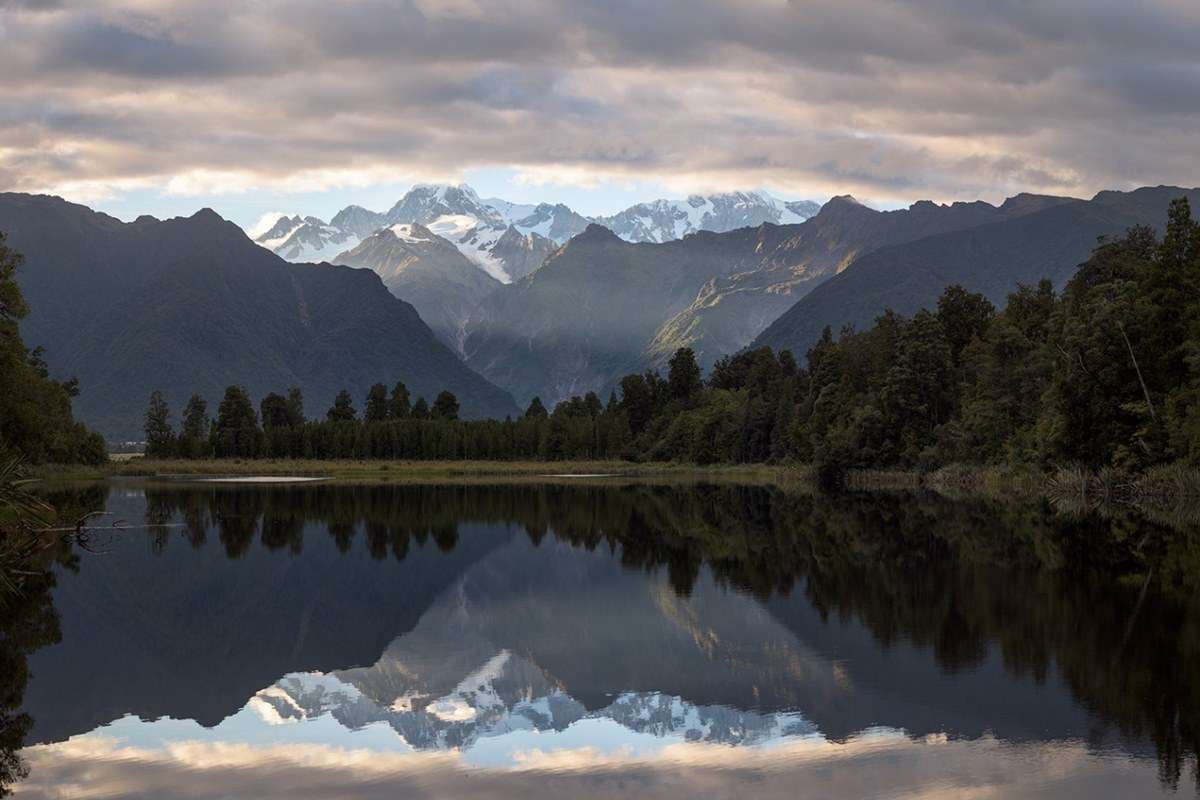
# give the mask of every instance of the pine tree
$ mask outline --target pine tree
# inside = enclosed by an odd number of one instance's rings
[[[423,397],[419,397],[412,407],[411,416],[414,419],[421,420],[428,419],[430,414],[428,402]]]
[[[183,425],[183,437],[190,439],[199,440],[205,438],[208,434],[209,422],[206,409],[207,409],[206,401],[198,394],[193,394],[189,400],[185,409]]]
[[[145,440],[145,454],[150,457],[168,457],[174,454],[175,437],[170,421],[170,412],[167,404],[161,392],[156,389],[150,396],[149,406],[145,416],[144,430]]]
[[[369,389],[364,410],[364,422],[382,422],[388,418],[388,402],[386,385],[378,382]]]
[[[226,389],[225,394],[218,408],[215,436],[215,454],[219,457],[252,457],[257,454],[259,434],[258,420],[250,399],[244,388],[237,386],[231,386]]]
[[[677,350],[669,362],[669,371],[667,381],[671,398],[684,403],[689,403],[703,388],[700,369],[695,359],[695,355],[691,348],[684,347]]]
[[[411,412],[409,391],[403,382],[397,382],[393,388],[388,408],[388,418],[395,420],[399,420],[408,418]]]
[[[459,403],[455,395],[449,391],[443,390],[435,399],[432,409],[431,414],[434,419],[453,420],[457,420],[459,415]]]
[[[201,458],[208,454],[208,442],[210,423],[207,413],[206,401],[198,394],[193,394],[186,405],[182,427],[180,445],[181,455],[191,458]]]
[[[260,418],[263,429],[267,431],[274,429],[286,429],[292,427],[292,413],[287,399],[276,393],[270,393],[260,401]]]
[[[548,418],[548,413],[540,398],[535,396],[531,401],[527,409],[524,414],[524,419],[531,420],[538,420]]]
[[[350,393],[344,389],[337,394],[333,406],[328,410],[326,416],[329,421],[350,421],[356,419],[357,413],[353,405],[353,401]]]

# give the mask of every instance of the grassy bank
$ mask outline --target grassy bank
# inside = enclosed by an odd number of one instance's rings
[[[781,479],[793,480],[808,474],[805,468],[760,465],[724,465],[707,467],[663,462],[637,463],[622,461],[556,461],[552,462],[462,461],[300,460],[157,460],[134,458],[109,463],[98,467],[55,465],[40,466],[33,473],[38,477],[48,479],[98,479],[117,476],[140,477],[207,476],[274,476],[283,475],[319,477],[337,480],[380,480],[490,478],[539,478],[579,475],[599,475],[621,477],[669,477],[741,479],[759,481]]]
[[[178,478],[193,476],[293,476],[318,477],[330,480],[399,483],[446,481],[459,482],[543,482],[587,476],[627,479],[733,481],[814,489],[815,470],[807,465],[698,465],[667,462],[636,463],[625,461],[430,461],[250,459],[159,460],[137,457],[111,461],[101,466],[45,465],[32,470],[32,476],[49,480],[93,480],[111,477]],[[1059,503],[1173,506],[1200,502],[1200,470],[1180,465],[1156,467],[1139,476],[1121,475],[1110,470],[1095,472],[1074,466],[1045,470],[1031,465],[991,466],[952,464],[933,471],[897,470],[848,470],[841,485],[849,491],[932,491],[950,497],[990,497],[996,499],[1046,497]]]

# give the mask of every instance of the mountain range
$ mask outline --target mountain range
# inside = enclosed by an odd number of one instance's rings
[[[810,201],[780,201],[763,192],[736,192],[706,196],[693,195],[683,200],[659,200],[634,205],[612,216],[588,219],[561,203],[518,204],[499,199],[483,199],[468,185],[417,184],[386,212],[376,213],[357,206],[347,206],[327,223],[313,216],[283,215],[253,238],[289,261],[330,261],[341,264],[340,256],[379,229],[396,224],[421,224],[455,244],[470,260],[502,282],[516,280],[538,268],[549,251],[585,229],[593,221],[631,242],[664,242],[701,230],[726,231],[771,222],[777,224],[800,222],[816,213],[820,206]],[[534,255],[526,256],[513,252],[517,247]]]
[[[664,243],[628,243],[596,224],[555,252],[536,273],[487,295],[468,324],[464,350],[469,365],[511,391],[521,403],[536,395],[548,403],[588,391],[608,392],[624,374],[662,367],[677,347],[692,347],[703,367],[746,346],[773,321],[814,288],[838,273],[852,271],[857,260],[881,248],[1011,219],[1065,202],[1062,198],[1018,196],[997,207],[981,202],[940,205],[922,201],[907,209],[880,212],[847,196],[831,198],[814,217],[796,225],[764,225],[721,233],[700,232]]]
[[[957,283],[998,303],[1019,284],[1047,278],[1061,288],[1102,236],[1119,235],[1132,225],[1163,226],[1169,201],[1183,194],[1200,204],[1199,190],[1165,186],[1098,194],[1090,200],[1018,194],[1000,204],[919,202],[906,209],[879,212],[847,196],[834,197],[804,222],[686,233],[679,239],[633,242],[558,205],[521,206],[480,198],[468,187],[418,186],[383,215],[351,205],[329,223],[297,217],[282,218],[258,238],[295,240],[327,228],[341,230],[337,266],[288,263],[209,210],[166,222],[144,216],[128,224],[56,198],[0,194],[0,227],[28,261],[18,277],[34,311],[21,327],[28,343],[43,346],[53,374],[80,378],[79,416],[112,438],[136,438],[146,395],[159,387],[178,410],[194,389],[215,403],[226,384],[243,383],[254,396],[299,384],[317,415],[342,387],[360,395],[371,383],[404,380],[418,396],[449,388],[470,416],[515,414],[536,395],[548,405],[590,390],[606,396],[624,374],[662,367],[678,347],[692,347],[703,368],[750,345],[786,349],[801,357],[826,327],[865,326],[887,307],[906,315],[933,304],[946,285]],[[727,222],[742,201],[718,202],[697,200],[695,223],[720,208]]]
[[[457,394],[465,416],[501,416],[517,412],[510,395],[474,373],[436,337],[411,305],[394,297],[371,271],[329,265],[291,264],[251,241],[239,227],[206,209],[188,217],[162,221],[144,215],[130,224],[54,197],[0,193],[0,228],[25,259],[17,279],[32,310],[20,327],[27,345],[43,347],[53,375],[78,377],[82,391],[75,403],[76,414],[113,441],[141,439],[142,417],[150,392],[161,389],[177,415],[193,391],[207,398],[212,415],[226,385],[243,384],[253,398],[299,385],[311,416],[321,416],[340,389],[347,388],[360,399],[371,384],[404,381],[413,393],[430,399],[445,388]]]

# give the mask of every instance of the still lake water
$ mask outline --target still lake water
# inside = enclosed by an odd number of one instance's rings
[[[52,589],[4,612],[2,702],[29,715],[28,725],[0,706],[2,762],[16,747],[29,776],[12,787],[18,797],[258,798],[729,797],[745,798],[1184,797],[1196,795],[1195,757],[1200,705],[1199,535],[1186,525],[1154,523],[1129,515],[1065,514],[1042,502],[1019,507],[907,494],[825,496],[758,486],[654,484],[589,480],[538,485],[372,486],[112,482],[62,493],[59,503],[111,512],[85,547],[63,545]],[[145,528],[103,532],[113,520]]]

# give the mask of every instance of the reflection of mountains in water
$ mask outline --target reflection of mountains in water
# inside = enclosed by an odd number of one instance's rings
[[[579,720],[604,717],[633,730],[735,743],[815,730],[836,741],[878,726],[969,738],[989,733],[1010,741],[1079,738],[1100,746],[1118,735],[1074,700],[1052,661],[1037,673],[1006,663],[984,610],[1027,625],[1036,620],[1029,592],[1005,593],[1005,609],[994,601],[1015,576],[1001,569],[946,579],[935,561],[889,559],[887,544],[900,551],[909,529],[926,541],[934,517],[918,507],[873,507],[868,515],[758,490],[686,490],[554,492],[484,488],[446,496],[391,489],[362,497],[340,493],[324,506],[317,490],[273,495],[228,492],[211,525],[157,549],[133,537],[116,543],[107,558],[86,559],[78,575],[63,575],[54,597],[62,618],[63,642],[33,655],[26,706],[36,720],[30,743],[63,739],[130,713],[145,718],[168,716],[213,726],[247,704],[279,721],[329,713],[349,729],[384,720],[416,747],[464,746],[507,730],[559,730]],[[761,600],[726,589],[721,573],[761,567],[764,575],[794,577],[789,590]],[[413,538],[400,561],[385,554],[415,514],[420,499],[434,541]],[[679,534],[700,523],[719,533],[712,553]],[[136,519],[141,497],[113,497],[109,509]],[[355,517],[368,500],[383,504],[376,521]],[[529,535],[506,523],[534,513],[545,525],[524,522]],[[1052,632],[1021,628],[1022,641],[1040,641]],[[1056,629],[1060,653],[1080,644]],[[263,518],[263,496],[285,501]],[[1083,605],[1103,611],[1105,599],[1097,595]]]
[[[756,743],[784,736],[820,733],[839,740],[877,726],[899,727],[916,736],[941,733],[967,738],[992,733],[1012,741],[1081,737],[1095,729],[1056,679],[1041,685],[1009,675],[998,657],[987,658],[976,669],[949,676],[923,650],[901,644],[882,648],[867,630],[852,622],[823,620],[802,597],[778,598],[769,610],[752,598],[726,591],[704,574],[687,598],[672,593],[663,578],[629,572],[607,553],[588,553],[561,543],[543,543],[539,548],[518,537],[473,565],[428,608],[414,628],[391,643],[374,666],[317,675],[289,675],[257,695],[252,703],[286,721],[329,714],[352,731],[382,720],[417,749],[472,746],[479,739],[521,730],[560,731],[583,719],[608,719],[640,734],[732,744]]]
[[[327,713],[352,732],[383,721],[415,749],[469,748],[479,740],[520,731],[562,731],[581,720],[608,719],[636,733],[660,737],[728,744],[752,744],[784,736],[817,734],[817,730],[798,713],[765,714],[719,706],[695,706],[682,698],[656,693],[622,693],[607,706],[591,711],[559,688],[548,683],[536,665],[502,650],[451,692],[439,697],[401,696],[388,707],[363,694],[356,685],[341,682],[336,675],[292,674],[256,694],[249,704],[269,724],[315,719]]]

